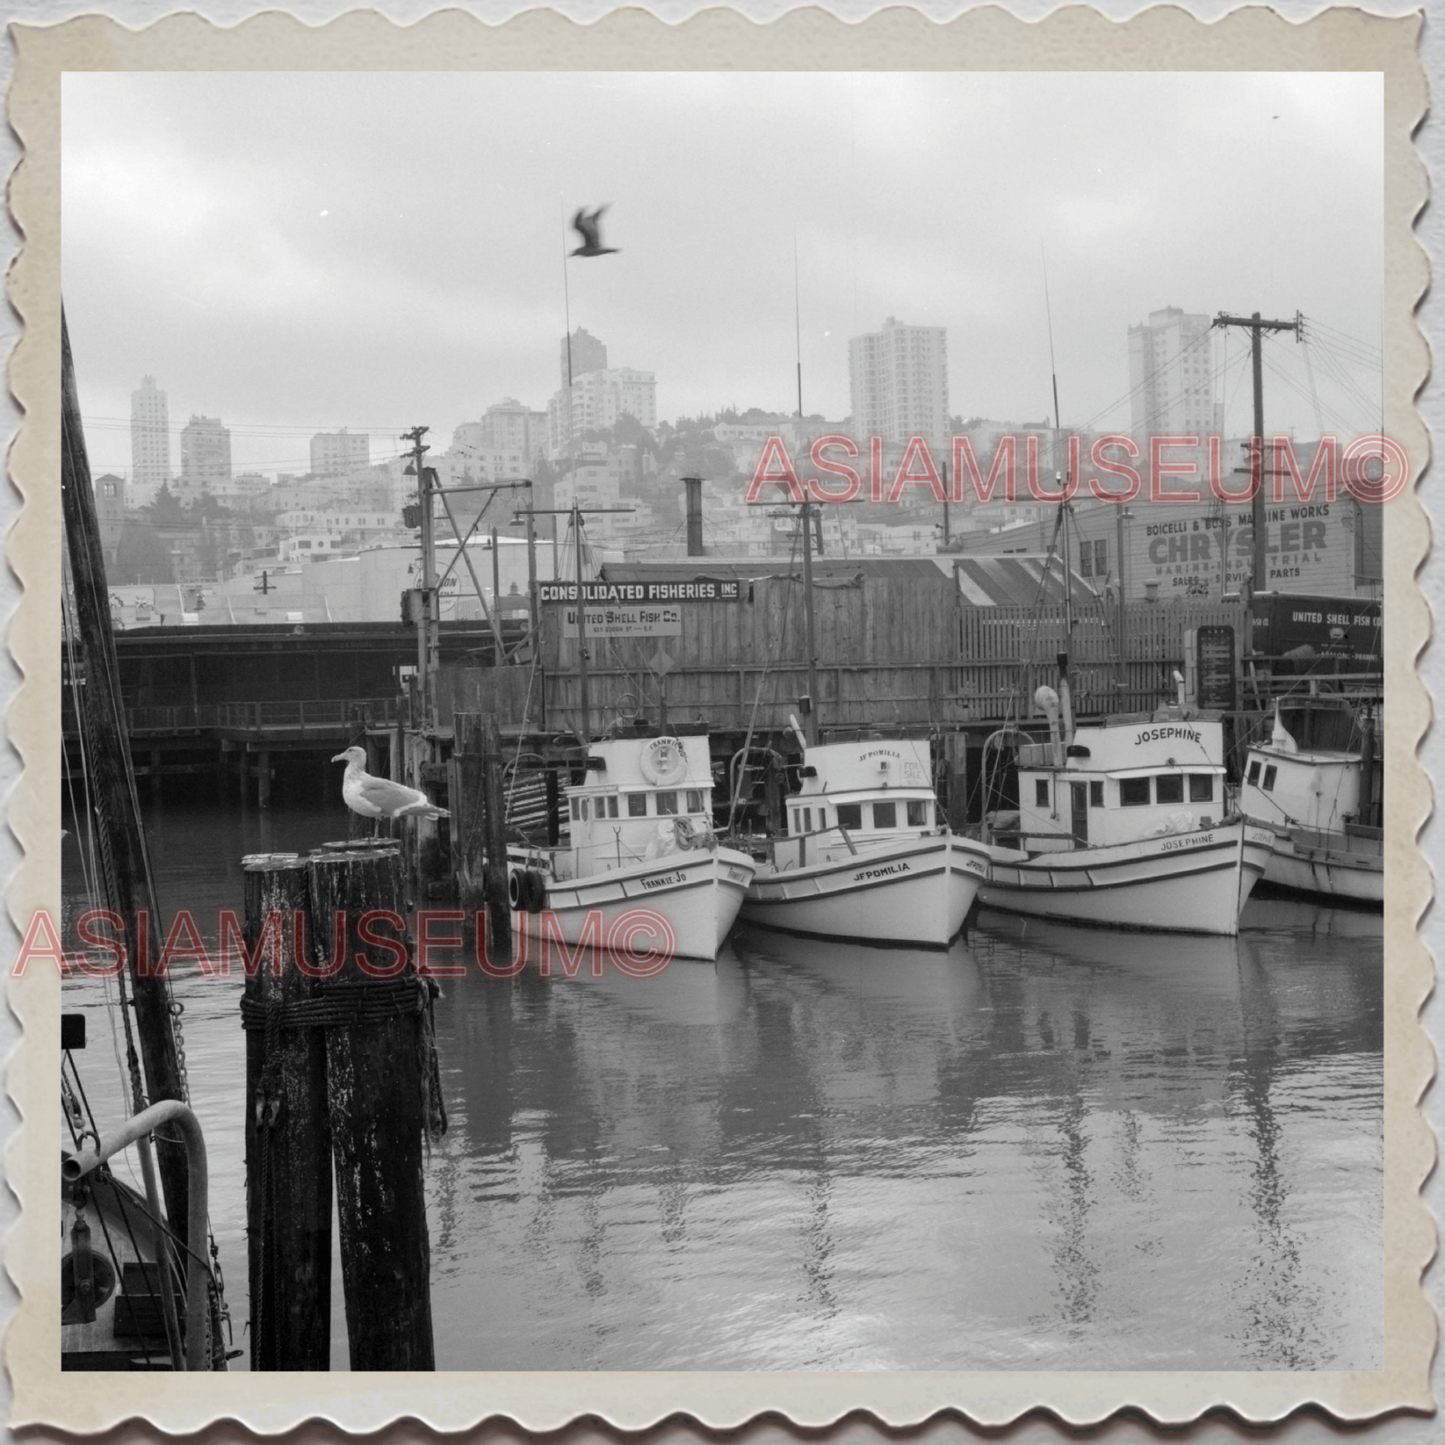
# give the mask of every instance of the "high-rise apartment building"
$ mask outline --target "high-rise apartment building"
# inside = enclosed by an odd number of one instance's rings
[[[656,383],[654,373],[627,368],[592,371],[575,377],[570,394],[564,390],[557,392],[549,403],[548,418],[550,449],[554,458],[565,455],[569,447],[581,441],[589,429],[608,430],[624,415],[630,415],[651,431],[656,425]]]
[[[461,424],[454,433],[453,445],[462,444],[472,449],[519,455],[528,462],[548,452],[547,412],[531,410],[511,397],[489,407],[481,421]]]
[[[604,343],[579,327],[572,333],[570,338],[564,337],[560,345],[560,382],[563,389],[567,387],[569,381],[593,371],[605,370],[607,366],[607,349]]]
[[[914,435],[921,435],[940,453],[948,446],[948,390],[946,329],[939,327],[910,326],[888,316],[880,331],[849,339],[850,383],[854,431],[859,439],[876,435],[899,444]]]
[[[1139,439],[1155,434],[1207,436],[1222,431],[1222,404],[1213,400],[1213,344],[1210,318],[1201,314],[1189,314],[1173,306],[1151,313],[1146,323],[1128,327],[1128,340],[1131,392],[1131,432]]]
[[[228,482],[231,476],[231,442],[229,430],[217,419],[193,415],[181,434],[181,472],[176,494],[188,505],[198,496],[209,493],[214,482]]]
[[[129,502],[134,507],[148,504],[162,485],[171,479],[167,393],[157,388],[154,377],[145,376],[139,389],[131,393],[131,478]]]
[[[355,470],[366,468],[370,463],[369,435],[353,434],[342,428],[338,433],[317,433],[310,440],[310,470],[313,475],[324,477],[343,476]]]

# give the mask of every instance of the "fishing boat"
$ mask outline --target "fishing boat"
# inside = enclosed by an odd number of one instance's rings
[[[1267,889],[1382,909],[1384,896],[1383,834],[1380,809],[1381,772],[1374,714],[1368,709],[1358,711],[1343,698],[1319,696],[1277,701],[1270,738],[1248,748],[1240,794],[1240,809],[1251,821],[1269,830],[1273,844],[1263,880]]]
[[[69,1136],[61,1148],[59,1195],[62,1235],[60,1336],[62,1369],[225,1369],[227,1360],[221,1280],[207,1221],[206,1151],[197,1118],[188,1104],[184,1054],[178,1034],[180,1006],[171,996],[169,979],[157,969],[154,932],[137,920],[159,918],[136,795],[111,623],[108,592],[68,334],[62,313],[62,501],[68,573],[63,599],[68,692],[77,711],[84,767],[69,781],[76,815],[87,820],[85,847],[95,900],[120,921],[123,965],[115,975],[114,1010],[124,1025],[128,1071],[104,1111],[107,1118],[129,1113],[121,1124],[101,1126],[89,1106],[101,1087],[83,1087],[73,1057],[85,1042],[84,1015],[62,1017],[61,1097]],[[146,1189],[143,1195],[115,1178],[107,1161],[134,1147]]]
[[[958,936],[989,867],[989,850],[979,842],[954,834],[944,821],[932,783],[932,753],[928,739],[888,738],[874,731],[820,744],[809,744],[794,717],[792,724],[804,749],[797,790],[787,798],[784,811],[786,834],[770,840],[741,908],[744,922],[800,935],[862,943],[943,948]]]
[[[569,844],[558,847],[513,846],[508,849],[511,900],[530,938],[713,959],[733,925],[756,866],[749,854],[721,844],[713,829],[712,768],[707,734],[650,734],[634,726],[588,745],[584,781],[563,789],[569,828]]]
[[[1118,715],[1090,725],[1061,724],[1060,695],[1045,684],[1034,699],[1050,720],[1049,741],[1025,740],[1016,729],[993,733],[985,746],[985,770],[991,749],[1011,748],[1018,781],[1018,808],[988,812],[983,835],[990,854],[990,877],[979,892],[982,906],[1040,917],[1120,928],[1226,935],[1238,933],[1240,912],[1272,855],[1273,833],[1228,809],[1222,718],[1168,704],[1151,714]]]

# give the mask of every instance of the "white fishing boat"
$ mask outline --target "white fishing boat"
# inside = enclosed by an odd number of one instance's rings
[[[714,959],[736,918],[756,865],[747,854],[720,844],[712,826],[712,768],[707,736],[614,736],[591,744],[586,759],[586,781],[564,789],[569,827],[569,846],[509,848],[512,902],[532,939]]]
[[[1384,900],[1383,830],[1380,825],[1380,764],[1373,716],[1358,713],[1343,698],[1314,697],[1278,701],[1270,739],[1248,749],[1239,805],[1246,817],[1270,830],[1273,846],[1263,880],[1270,889],[1381,908]]]
[[[954,834],[944,822],[932,784],[931,746],[926,739],[885,738],[876,734],[804,747],[799,790],[785,801],[786,835],[770,841],[768,859],[760,863],[741,909],[744,922],[803,935],[875,944],[945,947],[959,934],[989,867],[988,849],[976,841]]]
[[[1059,697],[1051,687],[1040,687],[1034,698],[1050,717],[1051,739],[1045,743],[1014,738],[1018,783],[1018,809],[990,813],[985,826],[992,871],[979,896],[985,907],[1059,920],[1125,928],[1226,935],[1238,933],[1240,911],[1270,859],[1274,834],[1228,810],[1222,719],[1169,705],[1150,715],[1119,716],[1074,728],[1070,718],[1061,729]],[[1008,742],[1006,734],[994,734],[984,752]]]

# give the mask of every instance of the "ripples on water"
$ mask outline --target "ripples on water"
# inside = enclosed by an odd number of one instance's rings
[[[1378,917],[1258,901],[1238,941],[1079,930],[993,915],[948,953],[848,948],[755,932],[739,933],[717,965],[678,960],[654,979],[522,976],[505,984],[473,974],[446,981],[436,1020],[451,1129],[428,1164],[433,1306],[440,1369],[1380,1369],[1382,1362],[1382,950]],[[246,1314],[239,988],[186,971],[179,976],[193,1096],[207,1126],[213,1173],[212,1210],[238,1329]],[[345,832],[339,813],[222,814],[167,805],[149,820],[163,909],[241,907],[241,855],[263,849],[308,848]],[[85,1067],[94,1103],[114,1077],[106,1023],[96,1018]],[[99,984],[68,983],[67,1005],[102,1005]],[[345,1367],[338,1267],[333,1362]]]

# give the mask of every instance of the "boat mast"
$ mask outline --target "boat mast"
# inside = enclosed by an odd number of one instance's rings
[[[582,554],[582,522],[580,506],[574,502],[571,515],[574,545],[577,592],[577,647],[579,682],[580,733],[584,748],[590,740],[589,711],[588,658],[585,613],[585,589]]]
[[[156,974],[156,936],[162,925],[155,899],[131,766],[128,732],[110,616],[109,598],[66,320],[62,309],[61,356],[62,426],[61,490],[64,523],[85,685],[79,688],[105,894],[108,907],[121,918],[148,1104],[185,1099],[185,1087],[173,1024],[167,979]],[[157,1157],[170,1229],[185,1239],[189,1193],[185,1146],[157,1132]],[[193,1248],[202,1249],[203,1241],[189,1241]]]
[[[803,577],[807,666],[808,706],[804,714],[805,734],[809,747],[818,743],[817,713],[818,699],[817,661],[813,602],[811,525],[813,521],[812,504],[807,495],[807,481],[800,511],[803,555]],[[801,333],[797,233],[795,227],[794,240],[795,284],[795,335],[798,427],[795,445],[801,448],[804,423],[801,368]],[[821,516],[820,512],[817,517],[819,549],[822,553]]]

